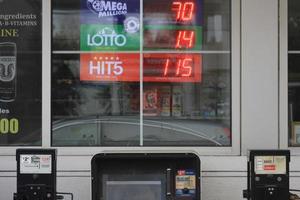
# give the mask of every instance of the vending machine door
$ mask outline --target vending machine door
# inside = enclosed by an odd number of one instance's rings
[[[97,154],[92,160],[92,194],[93,200],[143,200],[167,200],[171,199],[178,200],[200,200],[200,160],[196,155],[192,154]]]

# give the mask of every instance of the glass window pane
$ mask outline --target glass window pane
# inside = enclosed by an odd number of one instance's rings
[[[300,5],[300,1],[298,0],[289,0],[288,3],[288,49],[291,50],[300,50],[300,36],[299,38],[300,32],[300,11],[299,13]]]
[[[143,144],[151,146],[163,145],[184,146],[231,146],[231,65],[230,42],[230,1],[217,0],[209,1],[183,1],[179,2],[169,1],[156,1],[144,1],[144,27],[143,79],[143,113],[144,117],[143,126]],[[170,8],[176,13],[170,12]],[[201,50],[207,51],[202,54]],[[193,12],[199,14],[194,16]]]
[[[55,0],[57,1],[52,1],[52,8],[53,6],[52,13],[52,50],[56,51],[61,50],[79,50],[80,40],[80,1],[61,0],[61,1]]]
[[[289,51],[288,56],[288,114],[289,136],[289,146],[300,146],[300,106],[299,102],[300,98],[300,72],[299,68],[300,60],[300,13],[299,15],[300,7],[300,2],[296,0],[289,0],[288,3],[288,47]]]
[[[177,80],[177,82],[166,82],[168,80],[164,79],[165,82],[156,82],[157,83],[147,82],[144,83],[144,97],[143,101],[144,111],[144,145],[188,145],[211,146],[227,146],[231,145],[231,91],[230,76],[231,72],[230,67],[230,54],[207,54],[202,56],[202,71],[200,79],[194,82],[183,82],[181,77],[181,82]],[[200,67],[196,65],[193,67]]]
[[[90,146],[129,146],[142,144],[146,146],[168,145],[231,146],[231,8],[231,0],[188,0],[176,1],[166,0],[162,1],[156,0],[121,0],[114,3],[97,0],[53,0],[52,89],[52,114],[53,124],[52,139],[53,145]],[[140,141],[140,128],[141,124],[143,136]],[[141,12],[140,8],[140,2],[144,4]],[[139,70],[143,68],[143,78]],[[78,138],[67,140],[72,136]],[[139,94],[142,86],[143,93]]]
[[[300,143],[300,134],[298,130],[300,119],[300,70],[298,66],[299,66],[300,60],[300,54],[291,54],[293,55],[289,55],[288,60],[289,68],[288,97],[289,129],[289,138],[290,136],[289,144],[294,146],[295,145],[299,145]]]

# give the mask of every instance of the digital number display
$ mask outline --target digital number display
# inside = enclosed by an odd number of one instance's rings
[[[176,12],[176,21],[181,22],[181,21],[183,22],[187,21],[187,22],[191,21],[193,16],[194,16],[195,4],[194,2],[184,2],[176,1],[172,3],[172,10]]]
[[[147,50],[169,49],[184,50],[200,50],[201,48],[201,39],[202,41],[201,32],[201,27],[180,27],[182,29],[173,29],[179,27],[170,26],[165,26],[161,27],[157,26],[153,26],[151,27],[146,27],[144,31],[144,48]]]
[[[201,74],[202,68],[201,63],[202,57],[198,54],[154,54],[148,53],[150,54],[144,54],[143,61],[144,70],[143,75],[144,73],[144,78],[143,78],[145,82],[201,82]]]
[[[179,50],[201,50],[202,36],[201,2],[200,0],[194,0],[172,1],[168,0],[160,1],[156,0],[154,1],[148,1],[144,2],[144,49],[147,50],[174,49]]]
[[[144,25],[187,25],[202,26],[202,0],[152,0],[150,1],[144,1],[144,7],[143,5],[144,15]]]

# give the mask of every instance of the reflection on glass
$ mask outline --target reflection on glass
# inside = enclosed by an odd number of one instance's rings
[[[80,66],[83,68],[86,65],[80,65],[80,59],[80,55],[56,55],[53,57],[52,78],[52,97],[53,143],[55,146],[60,145],[65,145],[78,146],[82,145],[86,146],[99,145],[139,145],[139,122],[138,118],[139,110],[139,84],[136,82],[108,82],[109,80],[102,82],[96,79],[85,80],[80,77],[84,74],[80,74]],[[122,129],[122,134],[119,133]]]
[[[289,0],[288,3],[288,49],[291,50],[300,50],[300,36],[299,38],[300,32],[300,14],[299,10],[300,8],[300,4],[299,0]]]
[[[162,200],[162,189],[161,182],[159,181],[107,181],[106,184],[106,191],[105,193],[107,197],[105,198],[108,200],[142,200],[140,199],[149,200]]]
[[[229,146],[231,143],[231,104],[230,63],[230,55],[212,55],[203,55],[203,62],[197,64],[193,66],[194,69],[201,66],[201,78],[195,81],[188,78],[186,82],[182,81],[184,77],[180,79],[172,79],[175,77],[162,77],[156,76],[156,79],[146,79],[150,77],[144,76],[145,81],[144,84],[143,103],[144,111],[144,145],[188,145],[211,146]],[[153,68],[152,73],[161,74],[166,69],[164,64],[160,64],[162,69]],[[144,63],[145,71],[149,69]]]
[[[203,28],[203,50],[218,50],[229,51],[231,48],[231,0],[204,0],[204,4],[203,19],[204,23]]]

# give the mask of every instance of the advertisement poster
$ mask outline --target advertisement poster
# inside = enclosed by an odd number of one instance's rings
[[[182,115],[182,88],[179,86],[175,86],[173,87],[172,100],[172,116],[177,117],[181,117]]]
[[[104,54],[96,53],[89,54],[80,54],[80,80],[83,81],[106,82],[138,82],[140,74],[139,68],[140,64],[140,55],[135,53],[136,54],[123,53],[125,54],[117,53],[102,53]]]
[[[42,0],[1,0],[0,3],[0,145],[41,145],[41,120],[42,62],[42,18],[41,14],[42,10]]]
[[[140,10],[140,1],[138,0],[85,0],[81,0],[81,8],[80,12],[81,18],[81,24],[117,24],[122,25],[130,18],[136,18],[139,22]]]
[[[80,32],[80,50],[85,51],[138,51],[140,48],[140,0],[112,0],[114,1],[106,0],[81,0],[80,21],[81,21]]]
[[[143,99],[143,108],[144,116],[157,116],[158,114],[159,109],[158,100],[158,92],[156,88],[154,87],[144,88]]]
[[[80,49],[83,51],[120,51],[139,50],[140,46],[139,41],[140,34],[137,32],[130,33],[125,30],[123,25],[81,25],[80,44]]]
[[[162,116],[169,117],[171,116],[171,87],[168,86],[164,86],[160,88],[160,95],[159,95],[161,106],[161,111],[160,115]]]
[[[176,195],[176,197],[195,197],[196,193],[196,175],[194,171],[195,170],[191,170],[188,169],[184,170],[178,170],[176,176],[175,184],[176,190],[175,189]]]

